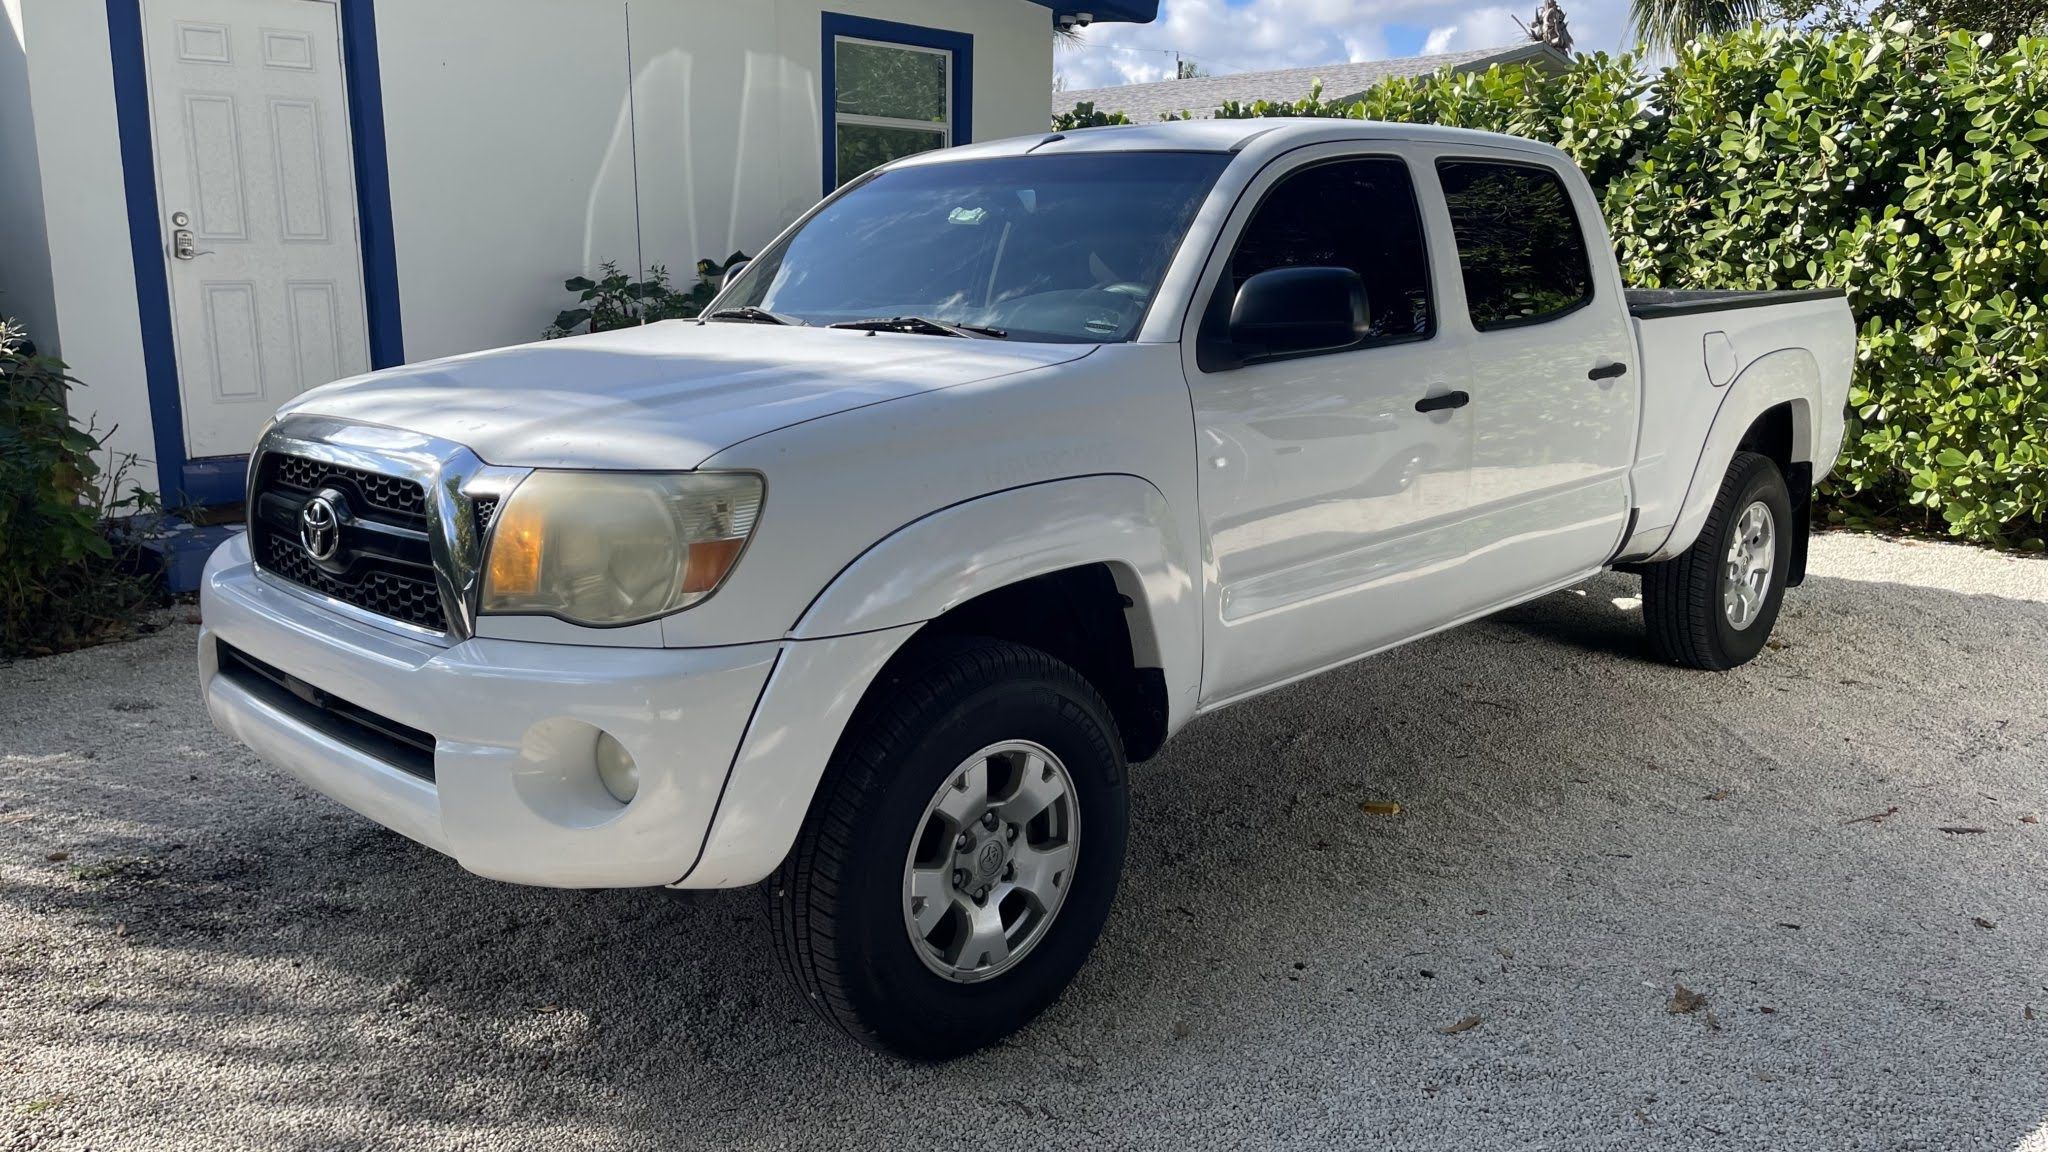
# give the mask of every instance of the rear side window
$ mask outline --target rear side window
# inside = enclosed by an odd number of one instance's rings
[[[1485,330],[1542,322],[1573,310],[1592,299],[1593,288],[1588,251],[1566,187],[1558,175],[1548,168],[1491,162],[1458,160],[1438,162],[1438,171],[1453,226],[1470,318],[1475,328]]]
[[[1405,163],[1395,158],[1374,157],[1320,163],[1286,176],[1268,193],[1240,237],[1229,268],[1236,285],[1267,269],[1307,266],[1332,266],[1354,269],[1363,279],[1368,302],[1369,342],[1424,338],[1434,329],[1426,253],[1412,182]]]

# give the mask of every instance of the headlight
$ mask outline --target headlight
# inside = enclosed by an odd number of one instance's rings
[[[494,517],[479,611],[483,614],[547,614],[585,625],[622,625],[653,619],[688,607],[710,596],[733,567],[756,521],[764,491],[760,477],[743,473],[663,474],[556,471],[535,471],[520,483]]]

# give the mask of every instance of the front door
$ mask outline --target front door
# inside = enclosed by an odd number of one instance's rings
[[[1305,149],[1274,166],[1248,189],[1226,233],[1225,261],[1207,272],[1204,291],[1228,294],[1259,271],[1290,266],[1339,266],[1357,270],[1365,284],[1369,315],[1367,336],[1348,349],[1205,371],[1195,353],[1186,353],[1198,441],[1198,494],[1212,565],[1204,656],[1203,703],[1215,704],[1420,633],[1473,608],[1459,575],[1471,545],[1459,526],[1470,508],[1472,416],[1455,402],[1466,360],[1460,338],[1441,330],[1438,285],[1450,265],[1447,238],[1428,234],[1406,153],[1396,146],[1328,145]]]
[[[329,0],[144,0],[144,34],[187,454],[194,458],[244,455],[275,408],[305,389],[368,369],[367,336],[337,6]]]

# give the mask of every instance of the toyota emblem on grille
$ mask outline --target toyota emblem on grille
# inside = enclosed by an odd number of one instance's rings
[[[308,500],[299,513],[299,540],[306,554],[316,562],[324,563],[333,559],[339,550],[341,538],[341,518],[335,493],[321,492]]]

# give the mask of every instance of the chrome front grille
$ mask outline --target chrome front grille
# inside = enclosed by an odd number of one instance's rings
[[[251,511],[254,552],[261,565],[278,576],[355,607],[434,632],[447,632],[447,619],[435,578],[423,486],[415,481],[292,454],[270,452],[259,464]],[[327,494],[348,512],[335,561],[322,565],[300,543],[299,516],[315,494]]]
[[[418,434],[321,417],[287,417],[265,434],[252,466],[248,505],[251,554],[259,570],[342,611],[352,612],[439,640],[461,640],[473,635],[473,608],[484,533],[499,502],[526,471],[487,466],[463,447]],[[331,526],[331,531],[309,530],[310,521]]]

